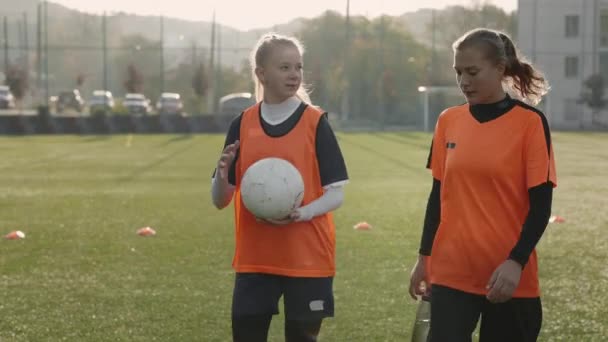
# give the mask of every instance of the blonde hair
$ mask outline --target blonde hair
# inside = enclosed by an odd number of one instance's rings
[[[527,102],[534,105],[538,104],[550,88],[548,83],[541,71],[536,68],[524,58],[521,56],[511,38],[506,34],[502,32],[483,28],[479,28],[467,32],[453,43],[453,51],[459,51],[471,47],[481,47],[489,60],[497,64],[501,62],[505,64],[505,77],[504,84],[508,93],[514,95]]]
[[[253,48],[250,58],[250,64],[255,87],[255,97],[258,102],[263,100],[264,96],[264,88],[256,74],[256,69],[264,64],[268,58],[272,49],[278,46],[282,46],[295,47],[302,56],[304,53],[304,47],[300,41],[297,38],[285,36],[273,33],[267,33],[261,37]],[[300,87],[296,93],[297,97],[304,102],[311,104],[310,96],[302,80]]]

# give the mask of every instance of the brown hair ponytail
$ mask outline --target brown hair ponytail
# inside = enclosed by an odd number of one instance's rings
[[[501,32],[488,29],[479,28],[468,32],[460,38],[454,42],[453,47],[454,51],[474,46],[480,46],[484,49],[487,58],[496,63],[505,63],[505,84],[508,92],[534,105],[539,103],[542,98],[549,90],[549,86],[543,74],[524,58],[520,55],[515,45],[509,36]]]

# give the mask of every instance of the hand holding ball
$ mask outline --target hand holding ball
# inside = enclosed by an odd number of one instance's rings
[[[269,220],[282,220],[288,217],[292,211],[300,206],[304,196],[304,183],[301,175],[296,167],[286,160],[279,158],[265,158],[254,163],[246,170],[241,182],[241,197],[246,208],[255,216],[260,219]]]

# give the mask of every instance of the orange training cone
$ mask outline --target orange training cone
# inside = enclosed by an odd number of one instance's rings
[[[156,235],[156,231],[150,227],[144,227],[137,230],[137,234],[144,237],[148,236],[152,236]]]
[[[21,231],[13,231],[4,236],[5,239],[10,240],[16,240],[25,238],[25,234]]]
[[[353,229],[358,230],[369,230],[373,227],[370,224],[364,221],[362,222],[360,222],[353,226]]]

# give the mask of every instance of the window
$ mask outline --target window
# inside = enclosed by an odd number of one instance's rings
[[[566,15],[565,18],[565,37],[568,38],[575,38],[579,36],[579,16],[577,15]]]
[[[603,47],[608,47],[608,10],[606,9],[602,9],[600,15],[600,46]]]
[[[568,56],[566,57],[565,58],[565,77],[568,78],[574,78],[578,77],[578,73],[579,61],[577,56]]]
[[[602,76],[604,80],[608,80],[608,52],[600,52],[599,57],[599,72],[601,76]]]
[[[564,113],[563,117],[565,121],[578,121],[581,116],[582,116],[583,106],[579,104],[577,99],[566,99],[564,102]]]

